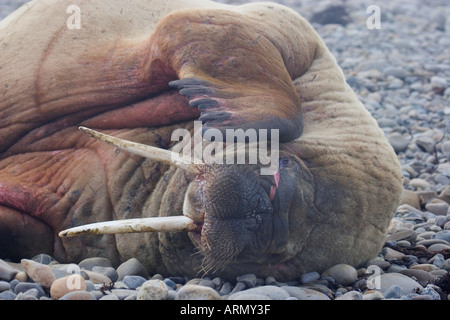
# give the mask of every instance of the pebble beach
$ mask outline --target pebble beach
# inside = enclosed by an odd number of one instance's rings
[[[150,274],[135,257],[114,268],[108,259],[101,257],[90,258],[75,264],[62,264],[50,256],[42,254],[15,262],[0,259],[0,300],[414,300],[450,300],[450,5],[447,0],[424,1],[418,0],[403,1],[399,0],[379,1],[380,16],[379,25],[374,25],[366,9],[373,4],[369,1],[353,0],[341,1],[281,0],[277,2],[297,11],[309,20],[322,37],[344,72],[348,83],[376,120],[394,149],[402,166],[404,193],[388,231],[385,244],[379,255],[362,266],[336,265],[321,273],[313,271],[302,275],[295,281],[283,283],[272,277],[261,279],[252,274],[244,274],[233,281],[211,278],[164,277],[158,274]],[[0,0],[0,20],[27,1],[13,0]],[[221,1],[235,5],[249,1]]]

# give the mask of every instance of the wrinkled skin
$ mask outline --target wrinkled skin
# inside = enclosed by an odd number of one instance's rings
[[[18,259],[46,252],[62,262],[77,261],[92,256],[106,256],[115,264],[135,256],[153,273],[194,276],[200,273],[232,278],[243,273],[254,273],[261,277],[271,275],[281,280],[293,279],[303,272],[320,271],[336,263],[358,265],[375,256],[382,247],[387,227],[397,205],[401,191],[401,177],[397,158],[376,123],[345,82],[341,71],[320,38],[304,19],[289,9],[275,4],[255,4],[239,7],[221,5],[206,1],[103,1],[77,1],[81,11],[81,30],[68,30],[66,8],[75,1],[34,1],[0,22],[0,258]],[[212,165],[198,175],[125,152],[83,135],[77,128],[82,125],[125,139],[167,149],[175,146],[170,134],[177,128],[192,129],[194,119],[202,119],[205,129],[279,129],[281,142],[278,172],[273,175],[260,175],[260,165]],[[100,235],[61,239],[57,235],[61,230],[84,224],[108,220],[181,214],[191,217],[198,225],[196,232]]]

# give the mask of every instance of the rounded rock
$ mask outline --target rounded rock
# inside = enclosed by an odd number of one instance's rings
[[[118,278],[121,282],[126,275],[137,275],[146,278],[148,277],[148,272],[138,259],[134,258],[131,258],[123,263],[117,268]]]
[[[137,295],[137,300],[167,300],[169,288],[167,286],[162,280],[158,280],[154,279],[156,280],[149,280],[143,283],[140,288]]]
[[[308,288],[299,287],[291,286],[283,286],[282,289],[288,292],[291,297],[295,297],[299,300],[330,300],[330,298],[324,294],[318,291]]]
[[[92,271],[92,268],[96,266],[105,267],[112,267],[112,264],[110,260],[106,258],[102,257],[90,257],[92,258],[87,258],[81,261],[78,265],[81,269]]]
[[[363,295],[359,292],[353,290],[343,294],[335,299],[336,300],[363,300]]]
[[[10,266],[9,264],[4,261],[0,259],[0,280],[11,281],[19,271]]]
[[[346,286],[344,285],[349,285],[353,283],[357,280],[357,272],[355,268],[354,267],[347,264],[338,264],[326,270],[325,270],[322,276],[328,276],[333,278],[336,282],[336,283]]]
[[[81,275],[77,274],[73,274],[56,280],[53,283],[50,289],[50,295],[53,299],[57,300],[69,293],[77,291],[86,291],[86,281]]]
[[[177,295],[177,300],[223,300],[221,296],[212,288],[198,285],[191,284],[193,285],[186,285],[180,288]]]
[[[380,277],[379,282],[380,286],[379,290],[384,293],[387,289],[394,285],[398,286],[406,293],[414,293],[417,289],[422,290],[423,288],[418,282],[414,280],[407,276],[400,273],[385,273],[378,276]]]
[[[141,286],[143,286],[141,285],[147,281],[147,279],[146,278],[139,276],[132,275],[128,275],[124,277],[122,281],[127,287],[131,289],[135,289]]]
[[[317,272],[307,272],[309,273],[302,274],[300,277],[300,282],[303,284],[309,283],[317,280],[320,279],[320,274]]]
[[[252,274],[247,274],[237,277],[237,281],[240,282],[242,282],[249,288],[255,287],[257,280],[257,279],[256,275]]]
[[[435,243],[437,244],[433,244],[427,249],[431,252],[439,252],[445,250],[450,250],[450,245],[445,244],[441,243]]]
[[[398,299],[402,297],[405,294],[401,288],[397,285],[394,285],[385,290],[384,295],[385,298],[388,299]]]
[[[20,293],[24,293],[30,290],[30,289],[34,289],[38,291],[38,297],[45,296],[45,292],[43,288],[40,284],[36,283],[32,283],[22,282],[16,285],[14,289],[14,293],[17,295]]]
[[[263,296],[267,297],[271,300],[285,300],[289,298],[290,297],[289,293],[285,290],[279,287],[275,286],[263,286],[261,287],[257,287],[238,292],[230,295],[228,299],[231,300],[239,300],[249,294],[254,294]]]
[[[96,300],[95,296],[91,293],[86,291],[73,291],[75,292],[70,292],[65,295],[58,300]]]

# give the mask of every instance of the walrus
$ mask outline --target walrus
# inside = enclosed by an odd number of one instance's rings
[[[144,0],[47,0],[33,0],[0,22],[0,257],[15,260],[41,253],[50,254],[61,262],[76,262],[91,256],[107,257],[116,265],[132,257],[138,258],[151,273],[193,277],[201,274],[233,279],[240,274],[253,273],[259,277],[273,276],[280,281],[291,280],[308,271],[322,271],[338,262],[358,266],[376,255],[384,244],[387,227],[396,209],[402,189],[400,167],[395,154],[378,125],[346,82],[342,71],[318,34],[304,18],[289,8],[273,3],[253,3],[240,6],[227,5],[204,0],[162,1]],[[210,131],[226,134],[227,130],[258,133],[258,143],[279,141],[277,164],[272,174],[261,174],[262,163],[172,163],[169,159],[183,139],[172,139],[173,132],[179,129],[194,134],[195,121],[200,121],[204,139]],[[141,218],[150,223],[134,230]],[[123,230],[156,232],[126,234]],[[126,227],[111,227],[114,220]],[[110,227],[119,234],[104,231]],[[89,225],[102,222],[108,226]]]

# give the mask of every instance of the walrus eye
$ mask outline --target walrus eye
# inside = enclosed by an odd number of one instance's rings
[[[286,157],[280,159],[280,168],[287,167],[291,165],[291,160],[290,162],[289,158],[284,158]]]

